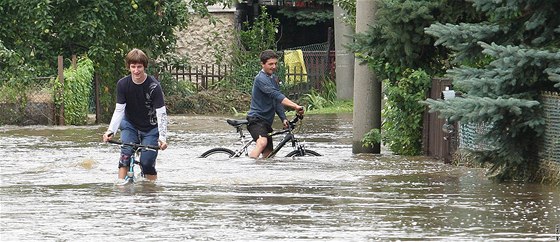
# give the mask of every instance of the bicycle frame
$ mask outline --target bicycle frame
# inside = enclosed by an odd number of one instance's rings
[[[110,140],[107,142],[114,144],[116,144],[122,146],[128,146],[132,147],[133,151],[130,162],[129,169],[124,179],[126,184],[127,183],[132,183],[136,181],[136,176],[134,172],[134,166],[138,164],[140,164],[140,157],[142,149],[155,150],[159,150],[158,146],[145,145],[141,144],[129,143],[124,143],[117,141]]]
[[[273,158],[287,143],[291,141],[294,148],[295,149],[286,155],[287,157],[300,156],[321,156],[320,154],[312,150],[305,148],[299,141],[292,132],[295,128],[298,121],[304,117],[297,114],[293,120],[289,122],[288,128],[283,130],[274,132],[267,134],[269,137],[285,134],[284,138],[276,146],[266,158]],[[204,152],[200,157],[205,158],[217,154],[227,154],[229,158],[235,157],[239,157],[244,154],[248,157],[248,147],[254,142],[252,139],[248,140],[244,136],[243,131],[249,123],[247,120],[237,120],[227,119],[227,123],[236,128],[237,131],[240,135],[241,147],[240,147],[234,151],[224,147],[218,147],[212,148]]]
[[[280,150],[289,142],[291,141],[293,147],[295,151],[298,151],[298,154],[303,155],[305,154],[305,147],[299,143],[299,141],[292,132],[295,128],[296,124],[299,120],[303,118],[303,117],[296,116],[293,120],[289,122],[289,126],[288,129],[271,133],[268,135],[273,136],[274,136],[286,133],[284,137],[280,142],[266,158],[271,158],[275,156],[278,152]]]
[[[291,133],[291,129],[282,132],[282,131],[272,134],[269,136],[273,136],[284,133],[287,133],[283,139],[280,142],[266,158],[270,158],[274,157],[279,150],[282,149],[287,142],[292,141],[292,147],[296,147],[298,149],[304,147],[297,146],[298,144],[297,140],[296,140],[294,135]]]
[[[240,134],[240,141],[242,145],[242,147],[234,151],[236,152],[230,157],[239,157],[244,154],[248,156],[248,152],[247,148],[254,142],[252,139],[247,140],[246,137],[243,132],[243,128],[248,124],[248,121],[244,120],[233,120],[229,119],[228,118],[227,123],[235,127],[236,128],[236,132]]]

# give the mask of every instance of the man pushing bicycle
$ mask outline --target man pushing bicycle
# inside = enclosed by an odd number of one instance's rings
[[[299,115],[304,115],[304,109],[281,93],[278,83],[278,77],[273,73],[277,70],[278,56],[273,50],[264,50],[260,55],[260,59],[262,68],[256,76],[253,83],[251,103],[247,118],[249,123],[247,127],[252,137],[256,142],[256,147],[248,154],[252,158],[259,158],[262,153],[262,157],[267,157],[273,150],[272,138],[267,134],[273,131],[272,126],[275,114],[281,119],[285,128],[290,124],[286,116],[284,106],[287,106],[297,111]]]

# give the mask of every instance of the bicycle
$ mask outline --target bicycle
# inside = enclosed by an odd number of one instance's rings
[[[122,146],[128,146],[132,147],[133,151],[133,155],[130,157],[130,161],[129,170],[126,175],[124,179],[124,184],[131,183],[137,181],[138,177],[143,177],[143,175],[141,171],[140,160],[141,151],[144,149],[151,150],[159,150],[159,147],[157,146],[148,145],[132,143],[123,143],[119,141],[117,141],[109,140],[108,143],[115,144]],[[135,173],[135,166],[138,166],[140,171]]]
[[[291,141],[294,150],[288,153],[285,157],[304,156],[322,156],[315,151],[307,149],[294,135],[292,131],[295,129],[297,122],[304,118],[300,115],[296,115],[289,123],[288,128],[282,130],[269,133],[268,135],[272,137],[277,135],[286,134],[283,138],[273,150],[266,158],[273,158],[287,143]],[[239,157],[243,155],[248,156],[248,147],[255,141],[252,139],[246,139],[243,131],[249,123],[247,120],[239,120],[227,119],[226,122],[235,128],[237,133],[239,133],[241,146],[234,151],[228,148],[220,147],[210,149],[203,153],[199,158],[207,158],[214,155],[223,154],[228,155],[228,158]]]

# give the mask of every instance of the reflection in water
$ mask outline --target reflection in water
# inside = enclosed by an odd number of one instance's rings
[[[0,147],[7,152],[0,159],[0,237],[2,241],[29,240],[73,241],[77,239],[108,241],[141,239],[154,241],[223,240],[259,241],[266,240],[300,241],[333,240],[341,241],[390,240],[441,240],[448,241],[507,240],[554,241],[556,223],[560,223],[560,188],[535,184],[496,184],[485,179],[483,170],[449,166],[423,157],[402,157],[392,155],[385,151],[382,155],[351,155],[351,115],[319,115],[305,117],[299,136],[307,141],[308,146],[324,155],[320,157],[276,158],[268,160],[242,158],[231,160],[216,160],[197,158],[203,151],[216,146],[233,147],[237,136],[234,130],[224,122],[227,117],[197,117],[179,116],[171,117],[169,149],[160,153],[157,164],[159,181],[155,182],[143,181],[123,186],[116,183],[118,146],[99,143],[105,126],[79,127],[0,127]]]

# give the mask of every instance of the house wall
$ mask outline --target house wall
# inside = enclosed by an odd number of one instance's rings
[[[231,56],[232,45],[236,43],[234,32],[236,26],[235,9],[211,11],[211,15],[216,19],[216,24],[211,24],[208,18],[194,17],[186,30],[178,32],[178,39],[176,52],[181,55],[186,55],[192,65],[217,64],[221,59],[228,60]]]

